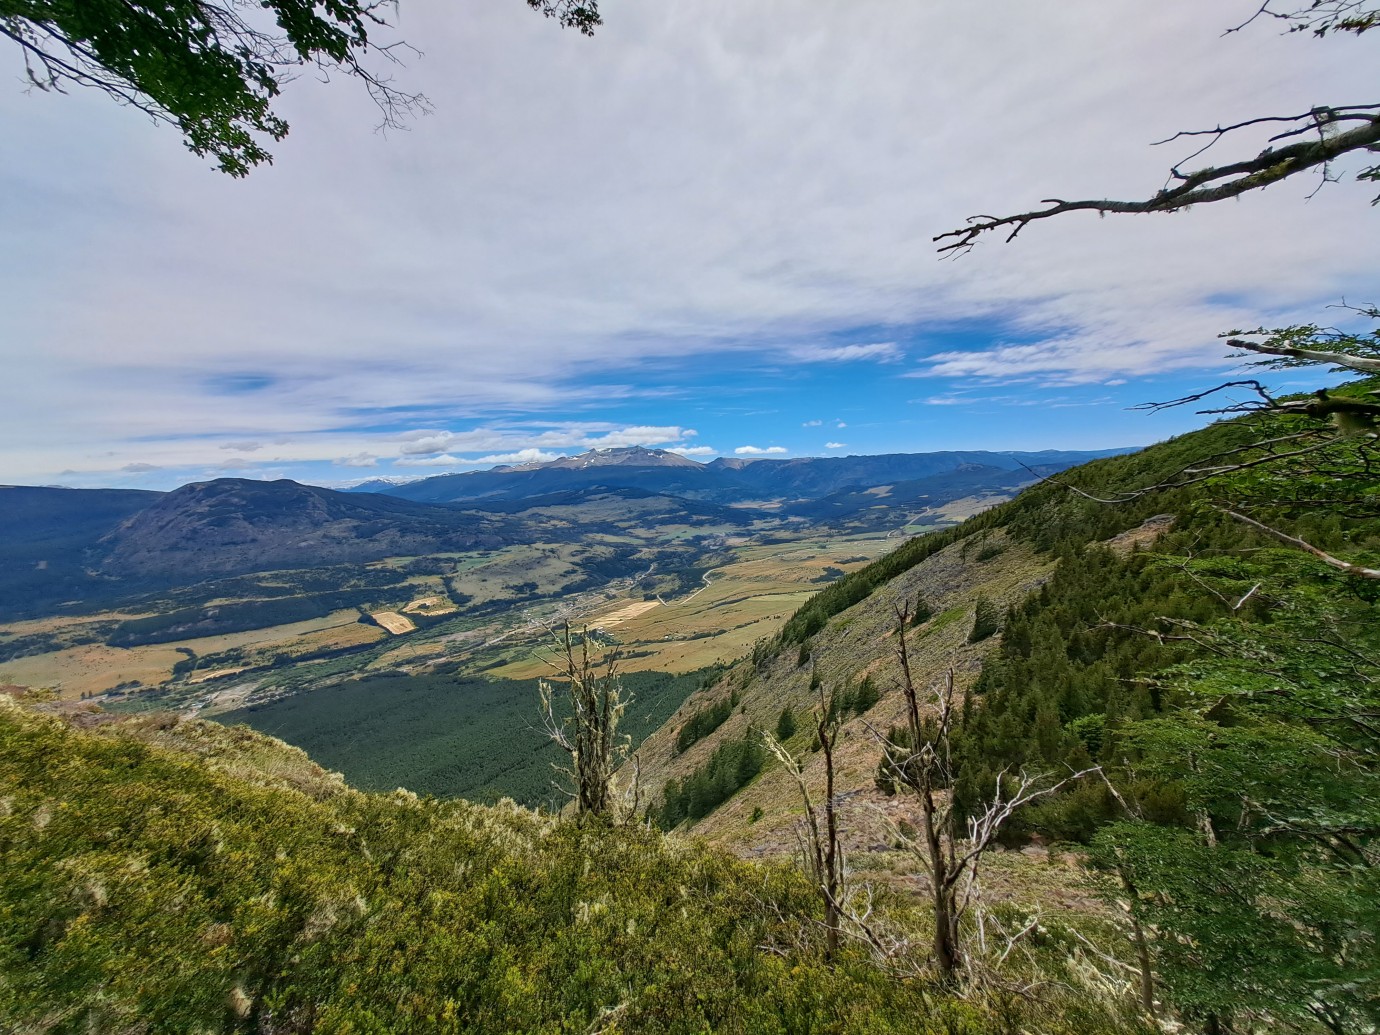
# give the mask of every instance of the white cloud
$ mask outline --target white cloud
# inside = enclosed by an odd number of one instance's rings
[[[838,442],[827,442],[825,448],[829,450],[840,450],[846,448],[846,444]]]
[[[468,461],[445,454],[436,456],[419,458],[413,457],[403,457],[393,461],[394,466],[403,467],[451,467],[463,465]]]
[[[577,444],[593,448],[623,447],[636,445],[653,446],[676,441],[682,438],[693,437],[699,433],[693,429],[684,429],[674,426],[633,426],[610,432],[602,436],[585,440]]]
[[[404,456],[421,456],[430,454],[443,453],[458,436],[450,432],[425,433],[415,432],[403,437],[403,441],[399,448],[399,452]]]
[[[507,464],[543,463],[559,459],[561,454],[544,452],[538,449],[528,448],[511,453],[490,455],[471,460],[459,461],[468,464],[496,465]]]
[[[483,427],[461,432],[445,430],[418,430],[401,435],[398,450],[402,456],[419,456],[447,452],[451,453],[501,450],[509,452],[561,448],[587,449],[634,446],[658,446],[698,435],[697,430],[675,426],[617,426],[600,423],[569,423],[545,430],[528,427]]]
[[[1318,318],[1319,304],[1365,295],[1380,260],[1380,236],[1358,230],[1370,186],[1339,181],[1304,205],[1312,180],[1175,215],[1097,219],[1076,215],[1032,225],[1011,245],[992,239],[958,262],[937,262],[930,238],[976,212],[1013,213],[1051,196],[1147,198],[1183,153],[1147,145],[1173,132],[1365,94],[1372,69],[1338,41],[1284,37],[1264,23],[1222,38],[1234,18],[1201,0],[1166,0],[1133,12],[1099,0],[991,0],[980,19],[962,5],[882,3],[766,5],[697,0],[688,6],[608,1],[595,39],[557,30],[519,4],[410,6],[405,29],[428,53],[398,73],[402,86],[427,92],[437,109],[410,133],[379,136],[364,92],[303,77],[282,99],[293,129],[272,166],[236,182],[185,153],[177,134],[79,92],[67,98],[0,88],[7,147],[0,154],[0,198],[24,201],[0,259],[0,340],[25,343],[5,356],[14,391],[0,408],[0,481],[83,466],[92,441],[119,445],[119,463],[143,456],[150,440],[199,465],[208,449],[291,436],[322,458],[398,451],[379,436],[380,415],[420,406],[427,428],[486,425],[459,442],[410,440],[404,457],[590,447],[489,426],[503,413],[566,416],[655,389],[628,383],[650,360],[714,362],[713,352],[791,357],[793,342],[856,340],[857,328],[1002,322],[993,347],[928,346],[927,375],[1055,383],[1103,381],[1219,363],[1221,329]],[[889,358],[868,333],[860,345],[800,346],[802,361]],[[1219,146],[1220,160],[1257,153],[1258,140]],[[1002,161],[981,150],[983,140],[1002,140]]]
[[[801,427],[817,427],[822,425],[822,420],[814,419],[802,423]]]
[[[808,362],[846,362],[864,360],[870,360],[882,362],[893,362],[902,358],[902,353],[898,345],[892,341],[883,343],[859,344],[840,346],[802,346],[790,349],[790,355],[797,360]]]
[[[788,452],[786,448],[778,446],[772,446],[764,448],[751,445],[744,445],[734,448],[735,454],[742,455],[758,455],[781,454]]]
[[[365,452],[361,452],[350,456],[337,458],[334,462],[335,465],[355,468],[372,467],[377,465],[378,457],[373,454]]]
[[[704,445],[695,446],[676,445],[667,447],[668,451],[676,453],[683,456],[692,457],[717,455],[719,451],[712,447]]]
[[[841,420],[835,420],[833,426],[837,428],[845,428],[849,425],[847,423]]]

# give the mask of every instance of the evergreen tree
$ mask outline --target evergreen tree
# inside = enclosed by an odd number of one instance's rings
[[[975,605],[973,625],[967,641],[971,644],[977,643],[991,636],[997,632],[999,627],[997,609],[987,597],[979,597]]]
[[[790,739],[797,732],[797,722],[794,711],[787,705],[781,712],[776,725],[776,737],[778,741],[783,743]]]

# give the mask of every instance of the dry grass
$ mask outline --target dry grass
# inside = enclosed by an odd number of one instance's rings
[[[313,620],[235,633],[128,648],[111,647],[99,644],[82,645],[16,659],[0,666],[6,679],[28,686],[57,688],[62,699],[74,699],[107,691],[134,681],[148,688],[171,681],[173,666],[187,657],[178,648],[188,648],[201,657],[237,648],[247,652],[246,667],[252,666],[259,658],[280,653],[299,654],[369,642],[383,638],[383,630],[359,624],[357,611],[348,608]]]
[[[143,617],[148,617],[148,613],[137,613],[111,611],[77,616],[68,615],[48,617],[0,624],[0,635],[21,636],[52,633],[96,623],[126,620]]]
[[[591,619],[589,625],[590,629],[607,629],[627,622],[652,609],[661,606],[659,600],[649,600],[630,603],[605,614]]]
[[[2,665],[5,680],[27,686],[56,688],[61,699],[70,700],[107,691],[123,683],[136,682],[148,686],[156,685],[170,679],[173,666],[185,657],[171,645],[163,644],[126,649],[93,644],[15,659]]]
[[[412,601],[400,609],[402,613],[413,613],[428,616],[438,616],[456,612],[458,608],[447,598],[442,596],[427,596]]]
[[[382,627],[394,635],[401,635],[416,631],[416,626],[410,619],[403,615],[393,611],[384,611],[371,614],[372,618]]]

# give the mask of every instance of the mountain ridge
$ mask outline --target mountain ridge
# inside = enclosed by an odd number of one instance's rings
[[[719,457],[706,464],[667,450],[621,447],[543,462],[437,475],[401,484],[372,480],[351,487],[350,492],[371,492],[424,502],[457,502],[487,498],[522,498],[594,481],[735,503],[770,498],[796,498],[818,496],[855,486],[864,487],[931,477],[974,464],[1011,472],[1036,467],[1059,469],[1094,459],[1133,451],[1126,448],[1081,451],[1061,450],[1022,451],[950,450],[915,453],[859,454],[840,457]]]

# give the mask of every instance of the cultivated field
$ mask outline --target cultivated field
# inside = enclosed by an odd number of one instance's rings
[[[410,619],[399,613],[390,611],[372,613],[370,617],[386,630],[395,635],[401,635],[416,631],[416,626]]]
[[[218,668],[237,669],[263,663],[279,654],[298,655],[368,643],[386,637],[382,629],[360,624],[356,610],[348,609],[313,620],[236,633],[125,648],[86,644],[16,659],[0,664],[0,674],[8,681],[22,685],[57,688],[61,697],[69,699],[98,694],[117,688],[154,687],[172,680],[174,666],[187,660],[189,651],[200,657],[237,650],[243,652],[243,661]],[[207,677],[217,670],[193,671],[189,678]]]
[[[805,539],[792,542],[744,545],[730,550],[733,560],[709,571],[700,587],[678,598],[626,602],[601,616],[589,617],[589,628],[604,628],[618,642],[624,671],[655,670],[686,673],[721,660],[730,661],[749,651],[757,640],[775,633],[793,612],[837,574],[857,569],[896,545],[881,535]],[[522,679],[549,674],[546,644],[537,643],[491,673],[496,677]]]

